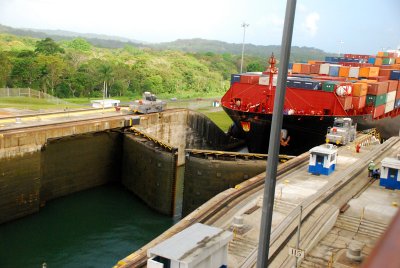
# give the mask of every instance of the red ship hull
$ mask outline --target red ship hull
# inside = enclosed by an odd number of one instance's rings
[[[395,109],[389,113],[377,116],[374,112],[374,107],[368,106],[359,109],[347,109],[348,101],[351,96],[342,97],[333,92],[295,88],[287,88],[284,107],[284,112],[282,129],[286,130],[290,139],[286,146],[281,146],[280,153],[297,155],[325,142],[326,129],[332,126],[335,117],[350,117],[358,126],[358,130],[368,129],[376,126],[384,138],[399,134],[400,120],[400,109]],[[223,97],[221,101],[224,110],[236,124],[233,132],[245,138],[250,153],[267,153],[274,102],[275,89],[265,85],[242,83],[234,83],[229,90]]]

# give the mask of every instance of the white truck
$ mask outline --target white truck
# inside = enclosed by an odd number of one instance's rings
[[[156,96],[147,91],[143,93],[143,99],[141,100],[136,100],[132,103],[129,106],[130,111],[137,113],[147,114],[148,113],[160,112],[164,110],[166,106],[166,102],[165,101],[157,100]]]
[[[353,120],[350,118],[335,118],[334,121],[333,126],[328,128],[328,130],[326,136],[326,142],[329,143],[345,145],[348,143],[353,141],[356,137],[356,132],[357,124],[353,124]]]

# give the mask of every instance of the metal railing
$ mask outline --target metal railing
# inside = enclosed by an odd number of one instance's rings
[[[51,103],[68,105],[71,104],[67,102],[48,94],[41,91],[36,90],[29,88],[0,88],[0,98],[11,97],[27,97],[32,98],[43,99]]]

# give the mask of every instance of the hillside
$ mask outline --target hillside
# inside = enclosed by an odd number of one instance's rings
[[[220,54],[225,53],[240,55],[242,50],[242,44],[236,44],[213,40],[207,40],[197,38],[199,39],[179,39],[173,42],[169,42],[149,45],[151,47],[159,49],[168,49],[199,53],[211,52]],[[322,60],[326,56],[330,54],[319,49],[308,47],[303,47],[293,46],[291,53],[291,61],[302,61],[310,59]],[[280,46],[275,45],[263,46],[261,45],[245,44],[245,53],[252,56],[265,58],[269,57],[273,53],[279,57],[280,53]]]
[[[144,42],[121,37],[104,35],[88,33],[78,33],[69,31],[55,30],[24,29],[15,28],[3,25],[0,24],[0,33],[13,35],[21,37],[25,37],[38,38],[43,39],[48,37],[52,39],[57,41],[66,40],[71,40],[75,38],[79,37],[83,38],[95,46],[105,48],[122,48],[127,45],[131,45],[138,46]]]
[[[67,31],[55,30],[19,29],[6,26],[0,24],[0,33],[6,33],[23,37],[44,38],[49,37],[56,41],[69,40],[79,37],[83,38],[94,46],[105,48],[122,48],[128,45],[144,48],[151,48],[161,50],[175,50],[193,53],[205,53],[209,52],[219,54],[227,53],[230,54],[241,55],[242,44],[229,43],[216,40],[209,40],[197,38],[193,39],[179,39],[173,42],[157,43],[147,43],[142,41],[134,40],[122,37],[85,33],[78,33]],[[303,47],[293,46],[291,53],[291,61],[302,61],[310,59],[320,60],[331,54],[325,52],[319,49],[310,47]],[[280,54],[280,46],[274,45],[264,46],[260,45],[246,44],[245,51],[247,55],[257,57],[268,58],[273,52],[278,58]]]
[[[121,96],[138,97],[145,91],[151,91],[164,97],[192,97],[221,96],[228,88],[231,73],[239,73],[241,62],[241,45],[217,41],[200,39],[180,40],[173,42],[158,44],[135,44],[121,40],[89,38],[73,37],[74,33],[59,31],[51,31],[47,33],[54,33],[53,38],[48,38],[46,33],[8,27],[0,25],[0,87],[27,87],[39,90],[60,97],[102,97],[104,90],[111,96]],[[258,46],[247,44],[243,65],[245,71],[261,71],[265,70],[268,58],[273,51],[279,58],[280,51],[278,46]],[[311,59],[322,59],[326,54],[318,49],[302,47],[292,47],[292,61],[301,61]]]

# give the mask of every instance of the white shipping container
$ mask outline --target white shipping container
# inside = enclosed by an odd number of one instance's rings
[[[395,101],[397,91],[396,93],[396,91],[392,91],[387,93],[387,97],[386,102],[390,102]]]
[[[319,74],[326,75],[330,74],[329,73],[329,69],[330,65],[329,63],[324,63],[320,65],[320,69]]]
[[[394,105],[395,101],[390,101],[392,102],[387,102],[385,106],[385,113],[387,113],[393,110],[394,109]]]
[[[270,80],[269,76],[260,76],[259,80],[259,84],[262,85],[269,85],[269,78]],[[277,74],[273,75],[273,86],[276,86],[277,84],[277,75],[275,75]]]
[[[349,77],[354,78],[358,78],[359,76],[359,71],[360,67],[350,67],[349,72]]]

